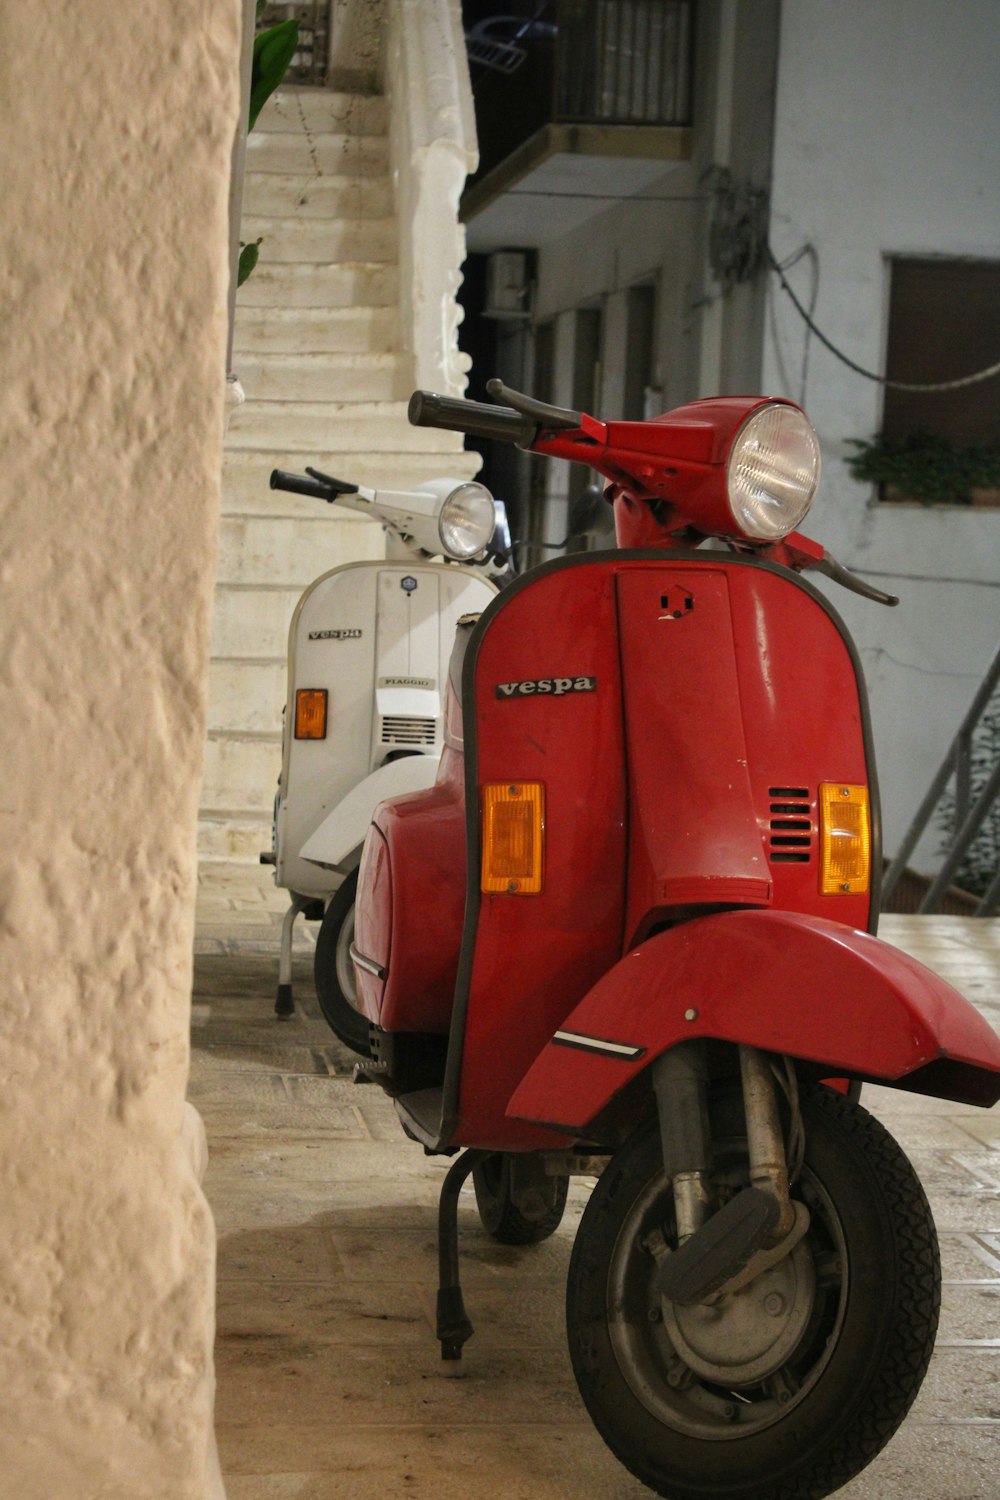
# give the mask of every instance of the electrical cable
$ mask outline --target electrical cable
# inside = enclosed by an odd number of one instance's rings
[[[915,383],[892,380],[867,370],[852,360],[833,344],[816,324],[786,279],[782,265],[775,256],[768,242],[765,246],[765,253],[771,268],[799,314],[810,330],[835,357],[856,373],[887,388],[915,392],[938,392],[962,388],[1000,375],[1000,361],[971,375],[950,381],[930,383]]]

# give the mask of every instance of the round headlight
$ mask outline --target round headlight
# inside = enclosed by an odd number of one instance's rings
[[[796,528],[808,511],[817,489],[820,469],[819,443],[810,422],[797,407],[776,403],[753,411],[738,433],[728,459],[727,482],[729,505],[739,531],[751,540],[778,541]]]
[[[443,550],[448,556],[458,559],[470,559],[485,549],[492,538],[496,523],[493,499],[489,489],[473,480],[452,490],[445,500],[439,516],[439,532]]]

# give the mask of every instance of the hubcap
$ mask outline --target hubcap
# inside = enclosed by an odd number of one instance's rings
[[[812,1258],[802,1241],[783,1260],[742,1289],[711,1304],[683,1306],[663,1301],[661,1314],[675,1350],[687,1366],[705,1380],[722,1385],[753,1384],[778,1371],[793,1352],[805,1332],[814,1303],[815,1279]]]
[[[847,1255],[838,1214],[820,1182],[805,1167],[795,1190],[812,1215],[809,1232],[787,1257],[740,1290],[713,1303],[684,1307],[662,1300],[658,1288],[659,1259],[674,1237],[673,1194],[662,1172],[648,1181],[624,1217],[609,1266],[607,1317],[608,1335],[622,1375],[636,1397],[656,1420],[684,1435],[719,1441],[743,1438],[782,1419],[814,1386],[835,1348],[847,1303]],[[740,1141],[717,1142],[720,1173],[715,1182],[723,1200],[745,1184],[745,1149]]]

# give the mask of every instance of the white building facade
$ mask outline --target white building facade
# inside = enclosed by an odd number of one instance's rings
[[[589,406],[605,418],[648,416],[699,396],[760,391],[801,401],[819,432],[824,469],[819,497],[804,529],[842,562],[903,601],[892,611],[830,586],[829,593],[858,641],[871,695],[888,854],[899,844],[1000,640],[1000,508],[886,503],[846,469],[850,439],[870,440],[882,425],[883,386],[854,372],[812,335],[766,262],[767,244],[787,269],[788,281],[829,342],[870,373],[884,373],[892,259],[932,257],[1000,265],[1000,100],[993,64],[1000,48],[1000,9],[986,0],[946,8],[928,0],[908,4],[853,0],[832,8],[815,0],[703,0],[689,9],[693,57],[690,118],[666,147],[651,136],[648,158],[613,162],[554,157],[512,182],[499,171],[467,197],[469,249],[483,253],[526,246],[535,253],[531,318],[497,321],[496,363],[503,378],[567,406]],[[557,540],[566,530],[567,466],[541,477],[523,462],[520,477],[546,503],[538,534]],[[942,835],[933,828],[917,848],[916,867],[933,869]],[[994,392],[992,441],[1000,440],[1000,380],[976,392]]]

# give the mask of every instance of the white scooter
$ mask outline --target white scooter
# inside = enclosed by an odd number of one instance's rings
[[[302,593],[290,625],[281,771],[276,798],[271,850],[261,854],[261,862],[275,866],[275,884],[290,891],[291,902],[282,925],[276,1014],[287,1017],[295,1012],[291,978],[292,934],[297,915],[321,920],[315,956],[315,988],[325,1018],[341,1041],[363,1056],[368,1056],[368,1021],[355,1010],[355,985],[349,950],[354,924],[354,900],[361,849],[375,806],[384,799],[433,785],[443,744],[444,688],[457,622],[464,615],[484,610],[507,571],[510,540],[503,505],[479,482],[438,478],[407,492],[365,489],[307,469],[305,476],[273,471],[270,487],[314,496],[373,518],[387,532],[386,560],[343,565],[321,575]]]

